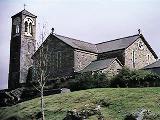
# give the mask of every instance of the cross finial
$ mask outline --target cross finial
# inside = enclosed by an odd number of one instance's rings
[[[25,11],[26,4],[24,4],[24,9]]]
[[[54,32],[54,28],[51,29],[51,34],[55,33]]]
[[[138,34],[140,35],[141,34],[141,30],[139,28],[138,30]]]

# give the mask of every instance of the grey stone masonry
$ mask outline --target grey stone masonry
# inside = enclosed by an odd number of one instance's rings
[[[45,69],[47,77],[47,80],[53,80],[58,77],[60,77],[69,76],[73,74],[74,70],[73,71],[74,63],[74,49],[65,43],[54,36],[52,35],[51,34],[43,44],[43,48],[42,48],[42,46],[38,49],[32,58],[33,58],[33,62],[34,62],[33,66],[36,72],[41,70],[41,68],[38,63],[42,60],[43,61],[46,63],[46,69]],[[46,58],[42,57],[41,59],[40,54],[40,50],[42,50],[44,48],[45,49],[43,54],[49,56]],[[34,77],[33,80],[38,80],[40,75],[38,74],[40,73],[34,73]]]
[[[74,53],[74,71],[77,72],[82,70],[87,66],[93,61],[97,59],[97,54],[93,53],[80,50],[75,50]]]
[[[10,58],[9,73],[8,88],[14,89],[15,88],[20,87],[21,84],[26,83],[27,76],[28,72],[28,69],[33,65],[31,57],[34,53],[35,51],[35,46],[36,42],[35,38],[36,32],[36,16],[32,15],[32,14],[25,10],[22,10],[22,11],[12,17],[12,29],[10,45]]]
[[[96,44],[94,44],[72,38],[56,34],[52,30],[52,32],[37,50],[35,52],[36,40],[35,41],[36,33],[36,16],[26,10],[22,10],[22,11],[13,16],[12,17],[12,28],[10,44],[10,60],[9,69],[8,86],[10,89],[14,89],[20,87],[28,82],[32,80],[35,81],[39,80],[42,75],[45,76],[45,80],[54,80],[58,78],[67,78],[72,77],[76,74],[82,72],[88,72],[89,70],[93,72],[95,69],[105,73],[109,76],[113,76],[117,74],[119,70],[124,66],[128,67],[132,69],[141,69],[150,64],[154,63],[158,57],[151,47],[144,38],[142,34],[138,34],[108,41]],[[113,62],[109,61],[113,59]],[[110,62],[112,64],[106,64]],[[29,75],[29,79],[27,78]]]
[[[154,62],[156,59],[156,55],[154,55],[152,49],[147,46],[143,41],[141,37],[142,36],[136,35],[136,38],[130,41],[130,44],[127,44],[124,49],[119,49],[112,51],[102,53],[98,53],[79,49],[74,46],[78,45],[83,46],[85,44],[78,44],[81,42],[74,40],[76,39],[71,39],[67,37],[52,34],[44,41],[43,45],[47,50],[47,52],[43,54],[48,54],[47,65],[46,73],[49,74],[47,80],[52,80],[58,77],[69,76],[73,76],[74,74],[75,73],[83,71],[88,65],[94,61],[98,61],[108,59],[117,58],[110,66],[106,67],[103,71],[105,73],[109,75],[107,76],[113,76],[117,74],[122,67],[122,66],[126,66],[130,68],[134,68],[139,69],[150,63]],[[35,68],[37,66],[36,65],[40,60],[38,55],[40,51],[38,51],[42,49],[41,46],[36,52],[33,57],[34,63]],[[133,54],[133,50],[134,52],[134,57]],[[146,60],[148,57],[148,61]],[[35,70],[38,71],[40,70]],[[39,77],[34,77],[37,78]]]
[[[125,66],[126,66],[132,69],[140,69],[156,61],[156,59],[152,53],[146,45],[141,38],[138,38],[137,40],[126,49],[125,50]]]
[[[119,73],[119,72],[122,68],[123,67],[118,59],[115,59],[110,65],[109,67],[103,70],[102,71],[102,72],[107,74],[108,77],[112,77]]]
[[[109,52],[101,53],[98,54],[98,58],[99,60],[104,59],[114,58],[118,58],[118,59],[121,63],[123,66],[125,63],[125,50],[124,49],[120,50],[122,49],[118,50],[112,51]]]

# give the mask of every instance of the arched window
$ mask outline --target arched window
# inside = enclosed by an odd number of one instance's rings
[[[57,69],[58,69],[62,67],[61,62],[62,64],[62,55],[61,51],[57,51],[59,52],[56,52],[56,61],[57,67],[56,65]]]
[[[32,23],[30,21],[29,26],[29,32],[32,36]]]
[[[148,61],[148,66],[150,63],[150,55],[147,55]]]
[[[132,54],[132,58],[133,68],[135,68],[135,51],[133,49]]]
[[[25,35],[28,36],[32,36],[33,34],[33,27],[35,24],[34,25],[34,21],[31,17],[27,17],[24,19],[25,29]]]
[[[19,33],[19,25],[16,25],[16,34]]]
[[[26,20],[25,25],[25,32],[28,32],[28,22]]]

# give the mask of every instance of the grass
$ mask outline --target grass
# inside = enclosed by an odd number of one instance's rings
[[[45,114],[46,120],[63,120],[66,114],[67,110],[72,110],[74,109],[81,110],[86,104],[88,107],[96,105],[100,100],[108,101],[112,104],[107,107],[104,106],[100,109],[107,120],[120,120],[124,119],[125,115],[129,113],[131,113],[143,108],[151,110],[153,112],[160,114],[160,88],[158,87],[156,88],[103,88],[84,90],[75,92],[46,96],[45,99]],[[31,120],[31,115],[35,114],[40,111],[40,98],[35,98],[37,99],[30,100],[10,107],[6,107],[0,108],[0,120],[5,120],[9,118],[14,116],[21,119],[26,120]],[[96,116],[92,116],[91,115],[90,120],[97,120]]]

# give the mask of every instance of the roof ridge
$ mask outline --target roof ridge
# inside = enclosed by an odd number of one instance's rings
[[[55,34],[53,35],[56,35],[67,38],[78,41],[91,44],[94,45],[95,45],[95,44],[81,40],[80,40],[66,36],[53,33]]]
[[[138,34],[134,34],[136,35],[131,35],[126,37],[122,37],[115,39],[107,41],[105,41],[100,43],[94,44],[96,45],[105,43],[115,41],[126,38],[137,36],[141,36]]]

